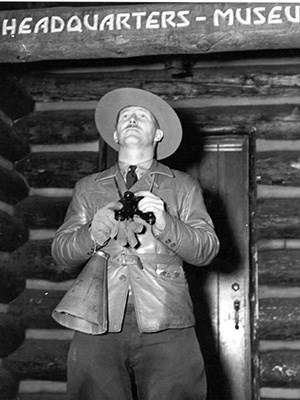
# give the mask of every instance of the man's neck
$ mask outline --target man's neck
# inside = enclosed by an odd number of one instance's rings
[[[140,162],[135,162],[131,160],[129,161],[118,160],[118,163],[120,170],[127,170],[130,164],[131,165],[135,165],[142,169],[143,170],[148,170],[151,166],[153,162],[153,158],[148,159],[150,160],[138,161]]]
[[[118,161],[119,165],[127,166],[130,165],[139,165],[143,164],[143,166],[147,166],[148,164],[149,169],[152,164],[154,156],[153,151],[140,152],[135,150],[133,151],[124,151],[124,149],[120,149],[118,156]]]

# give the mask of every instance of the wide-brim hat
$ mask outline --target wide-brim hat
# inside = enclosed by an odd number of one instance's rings
[[[182,137],[182,127],[178,116],[172,107],[165,101],[158,96],[150,92],[144,90],[133,88],[120,88],[111,91],[104,95],[100,100],[97,105],[95,113],[95,120],[98,131],[102,137],[111,147],[117,151],[119,150],[119,146],[115,141],[113,135],[115,128],[116,120],[118,112],[125,107],[130,106],[138,106],[143,107],[150,111],[156,118],[160,127],[164,134],[162,141],[158,143],[156,155],[157,159],[164,159],[174,153],[180,144]]]

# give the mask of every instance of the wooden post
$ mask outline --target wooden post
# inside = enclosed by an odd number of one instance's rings
[[[29,10],[13,10],[0,12],[0,55],[2,62],[30,62],[39,60],[138,57],[146,55],[189,54],[201,54],[217,52],[291,48],[299,48],[299,34],[300,30],[298,6],[294,4],[268,3],[259,4],[245,3],[202,3],[155,4],[125,5],[118,4],[118,8],[105,6],[100,7],[56,8]]]

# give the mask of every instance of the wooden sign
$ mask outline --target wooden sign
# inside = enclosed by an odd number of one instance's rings
[[[0,11],[0,62],[27,62],[40,60],[113,58],[175,54],[199,54],[215,52],[294,48],[299,48],[300,20],[300,5],[293,3],[202,3],[142,3],[138,4],[85,7],[72,7]]]

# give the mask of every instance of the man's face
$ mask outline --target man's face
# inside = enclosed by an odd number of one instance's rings
[[[156,122],[151,112],[144,108],[139,106],[128,106],[120,111],[116,127],[115,139],[119,144],[121,146],[133,146],[141,148],[141,149],[148,146],[154,146],[156,142],[161,139],[157,137],[158,127]]]

